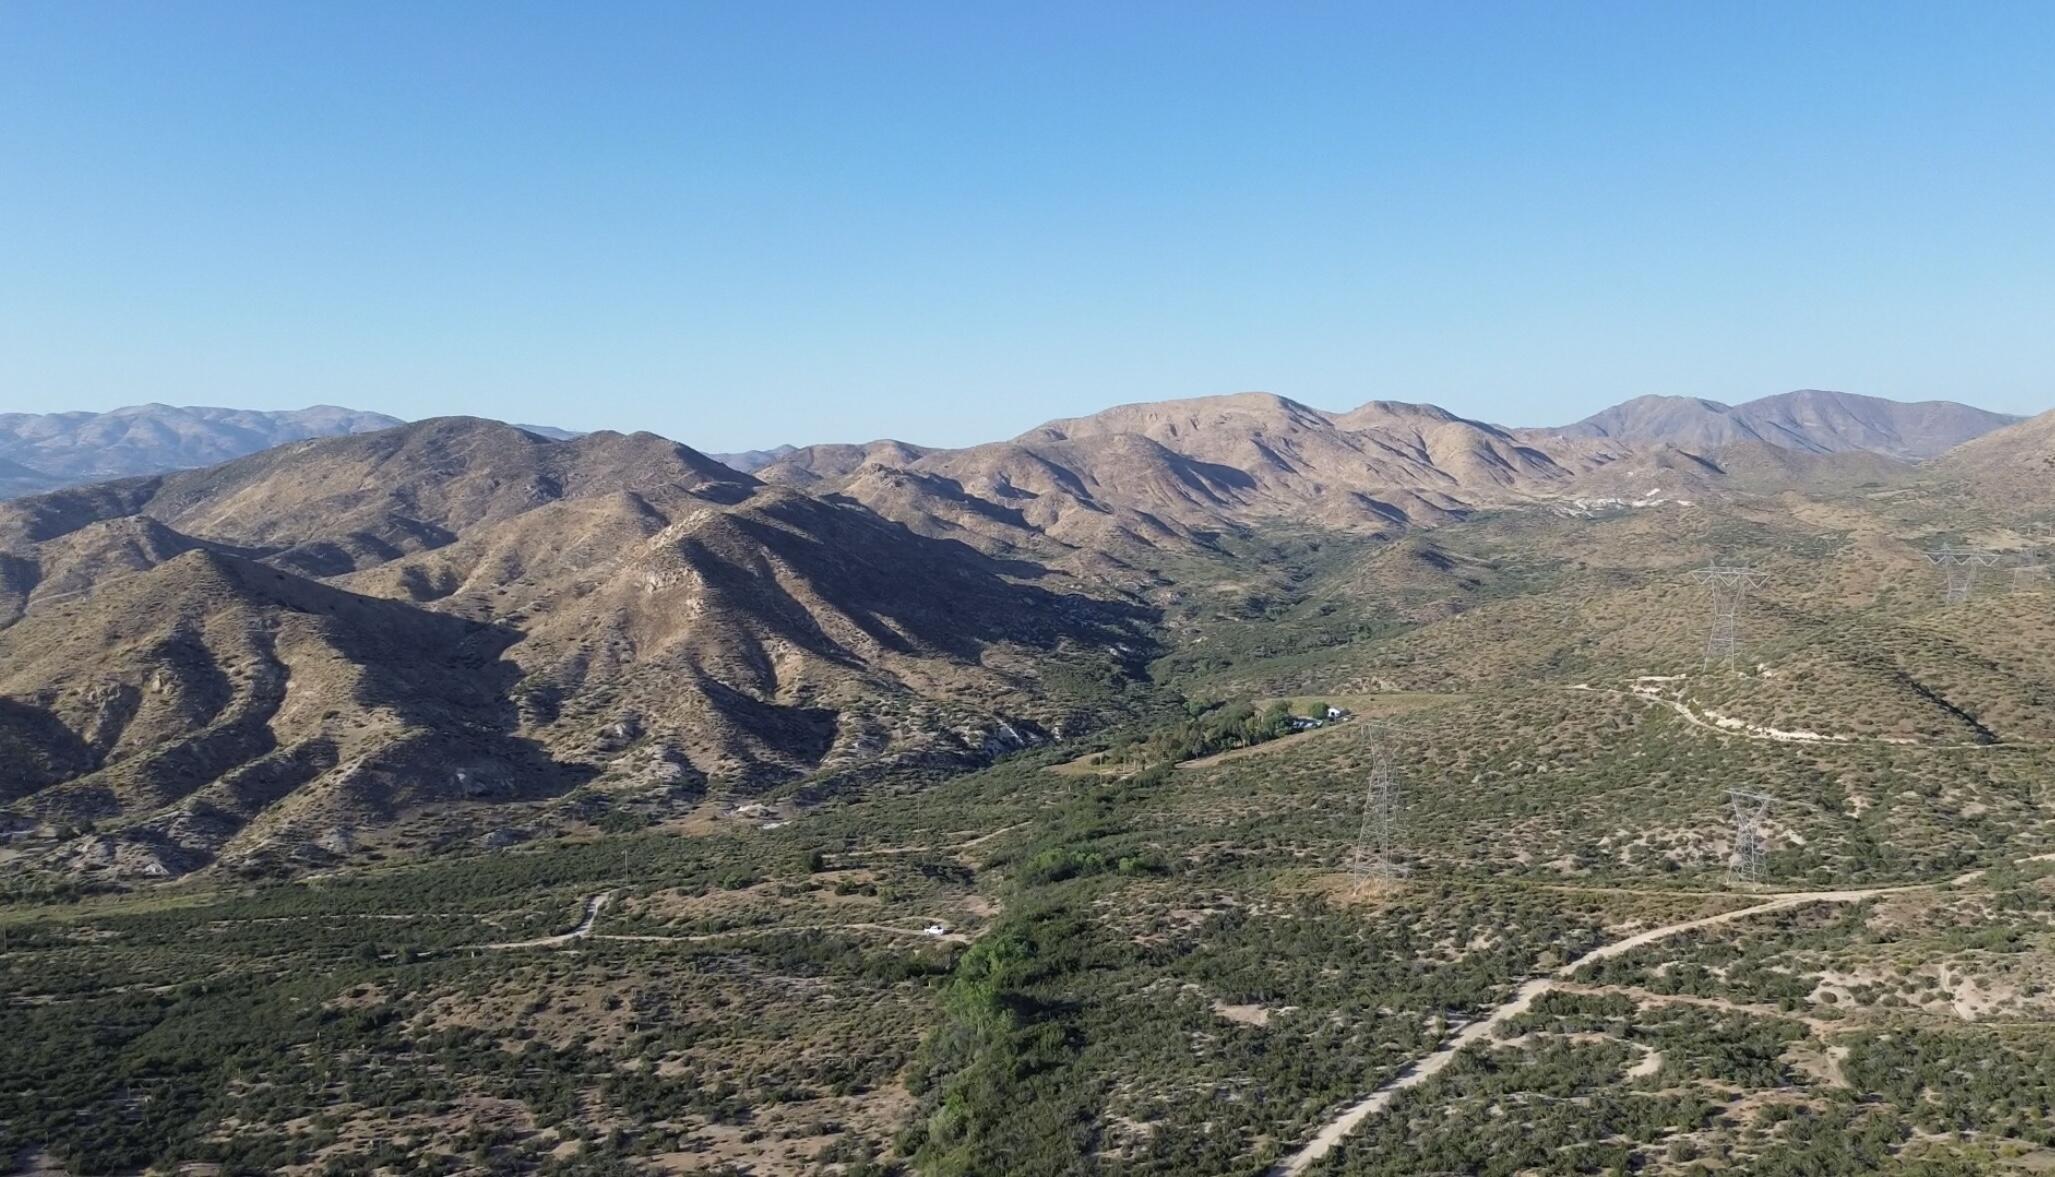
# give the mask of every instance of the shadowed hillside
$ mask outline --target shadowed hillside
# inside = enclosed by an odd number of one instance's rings
[[[348,857],[370,828],[486,802],[530,805],[583,782],[651,811],[692,804],[707,790],[753,790],[805,777],[834,778],[876,763],[974,763],[1080,726],[1101,670],[1048,683],[1067,663],[1122,672],[1148,645],[1139,609],[1075,596],[1034,565],[1001,562],[961,545],[922,536],[859,507],[771,487],[653,435],[591,434],[560,442],[492,422],[449,418],[374,434],[294,444],[211,469],[57,492],[0,507],[0,659],[11,762],[0,819],[29,834],[39,861],[177,874],[211,860]],[[535,812],[545,824],[582,820],[576,807]]]

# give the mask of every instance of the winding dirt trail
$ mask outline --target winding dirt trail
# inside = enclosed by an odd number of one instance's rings
[[[871,922],[852,922],[829,924],[778,925],[727,930],[723,932],[683,935],[616,933],[597,934],[591,938],[608,941],[642,943],[702,943],[733,939],[805,932],[864,931],[921,939],[941,943],[969,944],[973,941],[970,935],[954,931],[931,933],[925,930]]]
[[[553,935],[518,941],[475,945],[482,949],[506,950],[563,947],[586,939],[634,943],[700,943],[801,932],[866,931],[945,943],[968,944],[973,940],[969,934],[953,931],[930,932],[924,928],[912,928],[873,922],[763,926],[692,935],[674,935],[595,932],[597,919],[615,893],[606,892],[587,897],[580,921],[572,929]],[[942,920],[926,920],[927,926],[941,927]]]
[[[587,939],[647,943],[697,943],[791,932],[864,931],[950,943],[970,944],[974,937],[958,931],[935,932],[872,922],[779,926],[739,929],[716,933],[678,936],[618,933],[596,934],[594,929],[602,911],[615,894],[610,891],[587,897],[581,920],[567,932],[525,940],[477,945],[473,947],[491,950],[507,950],[560,947]],[[946,847],[894,847],[859,853],[886,855],[936,851],[959,852],[985,844],[1027,823],[1015,823]],[[943,920],[928,920],[931,926],[942,926]],[[379,918],[413,918],[405,915]]]
[[[1732,726],[1705,717],[1684,701],[1647,691],[1574,684],[1560,688],[1567,691],[1629,699],[1651,706],[1667,707],[1692,726],[1713,734],[1762,742],[1828,747],[1869,746],[1934,751],[2034,750],[2047,747],[2037,743],[1996,740],[1986,743],[1924,743],[1911,739],[1843,736],[1800,731],[1768,730],[1742,722]]]
[[[1836,746],[1860,743],[1893,744],[1885,740],[1860,741],[1854,738],[1806,732],[1766,732],[1746,725],[1731,727],[1706,719],[1684,701],[1649,692],[1576,684],[1562,688],[1568,691],[1588,693],[1638,701],[1647,705],[1667,707],[1694,727],[1716,734],[1766,742]]]
[[[1547,975],[1529,979],[1518,986],[1510,998],[1479,1019],[1463,1026],[1432,1052],[1408,1064],[1359,1101],[1339,1111],[1303,1147],[1269,1169],[1267,1177],[1299,1177],[1366,1121],[1386,1109],[1400,1092],[1420,1084],[1440,1073],[1466,1048],[1492,1034],[1495,1029],[1529,1011],[1534,1001],[1589,964],[1616,957],[1674,936],[1808,904],[1860,902],[1887,893],[1930,888],[1933,884],[1848,890],[1784,893],[1757,905],[1650,929],[1595,948]]]
[[[497,950],[536,948],[561,946],[591,936],[599,914],[612,897],[613,892],[605,892],[587,897],[581,921],[571,929],[561,934],[520,941],[485,944],[476,947]]]

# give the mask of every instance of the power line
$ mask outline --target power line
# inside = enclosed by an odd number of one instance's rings
[[[1715,563],[1705,568],[1692,571],[1688,578],[1706,589],[1712,608],[1711,624],[1704,650],[1704,665],[1708,667],[1734,662],[1740,650],[1738,619],[1741,607],[1749,590],[1762,588],[1768,581],[1767,576],[1745,565],[1724,565]]]
[[[1734,829],[1734,851],[1730,862],[1729,881],[1737,885],[1753,885],[1761,882],[1765,874],[1764,860],[1766,849],[1763,825],[1774,799],[1770,795],[1741,789],[1729,789],[1728,794]]]
[[[1390,725],[1373,721],[1361,721],[1370,733],[1370,768],[1366,784],[1361,823],[1352,865],[1359,889],[1369,882],[1388,883],[1403,875],[1403,868],[1398,861],[1398,817],[1400,790],[1395,771]]]
[[[2042,559],[2042,552],[2048,540],[2048,523],[2036,522],[2030,525],[2025,545],[2013,570],[2013,591],[2036,591],[2045,587],[2049,580],[2049,569]]]
[[[2003,554],[1993,550],[1956,545],[1943,545],[1925,553],[1925,559],[1944,570],[1944,603],[1951,605],[1964,603],[1971,597],[1979,569],[1997,566],[2004,560]]]

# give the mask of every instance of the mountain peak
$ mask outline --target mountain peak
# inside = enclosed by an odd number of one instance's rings
[[[1331,417],[1335,424],[1346,429],[1357,429],[1397,425],[1446,424],[1465,420],[1447,409],[1431,404],[1378,399],[1369,401],[1351,410]]]
[[[1730,406],[1716,401],[1680,396],[1638,396],[1553,432],[1564,437],[1604,438],[1632,445],[1671,444],[1695,453],[1709,454],[1727,446],[1750,441],[1814,453],[1867,451],[1903,459],[1926,459],[2017,419],[1945,400],[1908,403],[1870,396],[1818,389],[1800,389]]]
[[[1327,415],[1287,397],[1267,392],[1251,391],[1160,401],[1123,404],[1085,416],[1053,420],[1019,436],[1015,441],[1030,442],[1061,441],[1123,433],[1138,434],[1161,440],[1201,430],[1271,424],[1280,426],[1326,424]]]

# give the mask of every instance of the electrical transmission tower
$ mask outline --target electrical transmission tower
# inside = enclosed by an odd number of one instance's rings
[[[1400,792],[1394,768],[1390,725],[1363,720],[1371,732],[1370,764],[1361,823],[1352,866],[1359,889],[1368,882],[1389,883],[1404,873],[1397,859],[1397,827]]]
[[[1760,883],[1764,875],[1765,838],[1763,825],[1773,800],[1769,795],[1738,789],[1730,789],[1728,794],[1734,825],[1734,851],[1730,866],[1729,879],[1733,884],[1748,885]]]
[[[1717,563],[1690,573],[1691,581],[1706,588],[1712,605],[1712,621],[1705,647],[1705,667],[1733,662],[1739,653],[1738,615],[1748,590],[1758,589],[1767,583],[1767,576],[1744,565],[1723,565]]]
[[[1952,605],[1965,602],[1971,597],[1978,570],[2000,564],[2003,559],[2002,554],[1994,551],[1955,545],[1943,545],[1926,553],[1926,559],[1944,571],[1944,603]]]
[[[2025,547],[2014,570],[2013,591],[2039,590],[2045,587],[2049,580],[2049,569],[2042,559],[2042,553],[2048,538],[2048,527],[2046,523],[2037,522],[2031,525]]]

